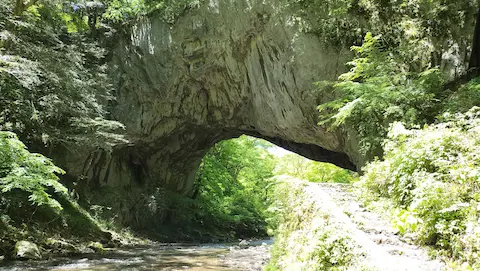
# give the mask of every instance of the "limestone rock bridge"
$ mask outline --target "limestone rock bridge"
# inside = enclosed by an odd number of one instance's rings
[[[287,13],[274,6],[278,1],[230,0],[211,0],[210,2],[191,9],[180,16],[173,25],[153,16],[139,20],[122,35],[113,53],[111,73],[115,81],[116,103],[111,110],[111,115],[126,125],[130,143],[116,148],[111,152],[96,151],[82,156],[82,163],[77,163],[79,157],[70,157],[68,169],[73,175],[85,176],[90,186],[99,187],[98,203],[104,198],[123,222],[142,225],[148,206],[158,208],[165,189],[185,195],[191,194],[196,170],[205,154],[216,142],[246,134],[267,140],[277,145],[314,160],[328,162],[353,170],[363,162],[356,152],[356,144],[345,132],[329,131],[317,125],[318,119],[317,105],[333,97],[323,97],[312,84],[316,81],[336,79],[344,70],[348,49],[326,49],[314,35],[301,33]]]

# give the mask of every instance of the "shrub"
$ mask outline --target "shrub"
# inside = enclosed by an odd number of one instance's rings
[[[30,153],[22,142],[17,137],[13,132],[0,132],[0,190],[3,194],[15,190],[20,190],[29,193],[29,199],[33,204],[40,205],[47,205],[56,210],[63,210],[60,204],[56,199],[52,198],[48,190],[53,191],[51,192],[67,195],[67,190],[63,185],[58,182],[59,179],[56,174],[64,174],[63,170],[55,166],[51,160],[40,154]]]
[[[371,163],[364,168],[366,174],[361,178],[360,183],[371,200],[386,198],[396,207],[396,211],[392,213],[395,225],[399,228],[400,232],[412,234],[415,240],[421,244],[433,245],[444,251],[449,256],[466,261],[473,265],[480,266],[478,259],[480,251],[478,244],[480,240],[478,233],[480,227],[478,209],[480,205],[479,181],[480,173],[479,169],[480,163],[480,108],[474,108],[465,114],[445,114],[443,123],[427,126],[422,129],[407,129],[400,123],[394,123],[391,127],[386,141],[384,145],[385,153],[384,160]]]
[[[270,210],[278,216],[273,221],[278,228],[275,237],[275,243],[272,249],[272,259],[265,270],[300,270],[304,271],[311,270],[359,270],[362,260],[361,248],[351,236],[349,232],[340,221],[334,218],[330,212],[322,209],[322,205],[316,199],[316,195],[308,192],[307,182],[294,179],[293,177],[278,177],[275,192],[276,201],[272,206]]]

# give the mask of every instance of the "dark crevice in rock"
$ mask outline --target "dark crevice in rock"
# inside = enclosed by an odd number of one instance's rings
[[[303,143],[298,143],[290,141],[277,137],[272,137],[264,136],[252,133],[249,133],[249,135],[264,139],[280,147],[298,154],[312,160],[320,162],[327,162],[352,171],[357,171],[357,167],[350,159],[346,154],[338,152],[331,151],[323,148],[319,146],[313,144]]]

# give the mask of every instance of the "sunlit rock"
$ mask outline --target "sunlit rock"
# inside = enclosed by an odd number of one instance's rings
[[[19,241],[15,244],[15,248],[14,255],[16,259],[27,260],[38,260],[42,258],[41,253],[37,245],[34,243],[27,241]]]
[[[195,174],[203,156],[216,142],[245,134],[265,139],[280,146],[314,160],[329,162],[354,171],[363,161],[357,153],[356,142],[345,132],[328,130],[317,125],[318,119],[317,105],[333,98],[325,96],[314,87],[314,81],[336,79],[344,70],[343,64],[348,58],[348,48],[327,48],[313,35],[303,33],[292,23],[291,12],[283,10],[278,1],[218,0],[188,10],[171,25],[154,16],[141,19],[125,30],[112,54],[112,75],[115,79],[116,101],[111,110],[112,116],[126,125],[130,144],[115,147],[113,152],[100,150],[87,154],[70,155],[66,161],[70,174],[83,177],[88,186],[110,191],[107,198],[103,192],[94,200],[97,204],[113,207],[109,212],[125,223],[148,227],[159,221],[168,220],[165,203],[170,191],[188,196],[193,194]]]

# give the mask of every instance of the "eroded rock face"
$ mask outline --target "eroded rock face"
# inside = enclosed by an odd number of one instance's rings
[[[216,142],[245,134],[263,138],[314,160],[330,162],[349,169],[354,169],[363,162],[356,152],[354,142],[340,132],[329,132],[317,125],[318,113],[315,106],[332,97],[324,97],[314,90],[313,81],[334,79],[344,71],[342,64],[346,62],[348,49],[326,49],[314,36],[301,33],[291,22],[289,15],[278,7],[278,1],[212,0],[208,4],[189,10],[172,26],[155,17],[139,20],[118,43],[114,56],[117,104],[113,108],[112,115],[126,125],[132,143],[127,146],[120,146],[110,153],[100,151],[93,153],[85,160],[83,168],[75,167],[70,173],[87,176],[91,185],[101,189],[113,187],[118,201],[109,201],[118,216],[128,223],[138,223],[142,212],[159,210],[166,189],[185,195],[192,194],[195,172],[203,156]],[[157,213],[156,219],[166,219]]]

